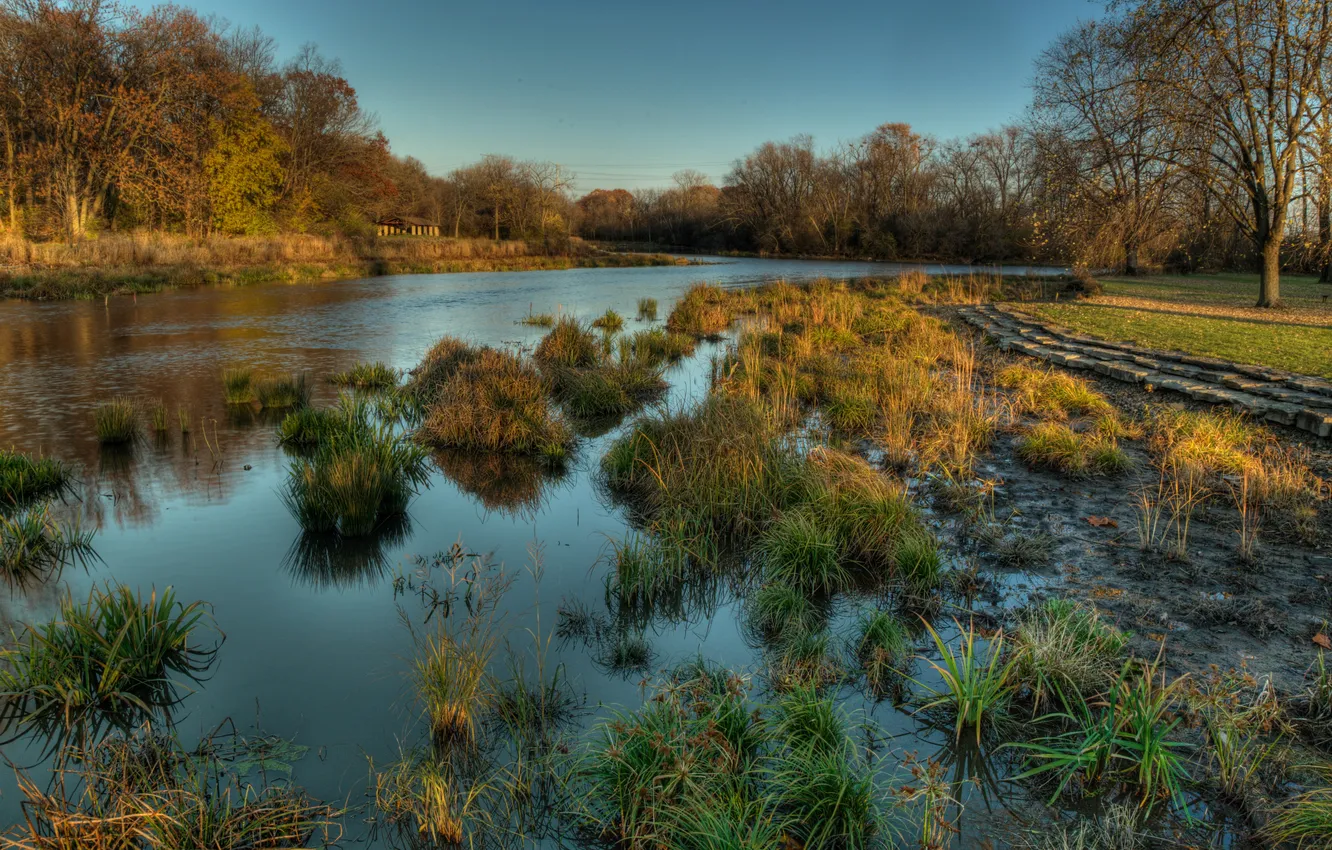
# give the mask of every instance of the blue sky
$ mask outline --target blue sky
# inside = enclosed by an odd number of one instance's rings
[[[1033,58],[1060,32],[1102,10],[1090,0],[843,0],[835,3],[678,0],[674,3],[578,2],[377,2],[373,0],[183,0],[182,4],[246,27],[257,25],[276,39],[283,59],[309,41],[340,60],[365,109],[377,114],[395,153],[417,157],[438,175],[490,152],[562,162],[580,176],[575,188],[662,185],[676,169],[694,168],[720,180],[731,162],[763,142],[809,132],[821,146],[856,137],[885,122],[903,122],[940,137],[984,131],[1020,116],[1028,101]]]

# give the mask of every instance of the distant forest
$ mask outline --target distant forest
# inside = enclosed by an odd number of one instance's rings
[[[820,147],[808,136],[766,143],[738,159],[718,186],[696,171],[680,172],[666,188],[571,193],[575,175],[558,164],[493,155],[443,176],[431,176],[419,160],[395,155],[336,62],[309,45],[284,64],[277,62],[274,42],[257,29],[240,30],[172,5],[142,13],[106,0],[0,0],[0,226],[9,238],[78,240],[103,231],[157,230],[194,236],[304,232],[369,237],[382,216],[405,215],[430,219],[448,236],[541,240],[554,250],[571,236],[702,250],[901,259],[1049,261],[1101,267],[1259,267],[1273,280],[1277,266],[1325,271],[1332,248],[1332,112],[1329,5],[1321,0],[1139,0],[1113,3],[1102,18],[1065,33],[1036,60],[1031,108],[1012,125],[965,138],[937,140],[902,123],[885,123],[860,138]]]

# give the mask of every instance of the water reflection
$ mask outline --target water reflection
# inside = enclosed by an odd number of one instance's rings
[[[434,452],[433,457],[438,468],[464,492],[473,496],[487,512],[495,512],[519,518],[534,518],[542,509],[553,488],[566,478],[567,470],[533,457],[512,454],[467,452],[455,449],[444,449]]]
[[[397,514],[386,518],[372,534],[358,537],[346,537],[335,532],[301,532],[282,560],[282,567],[298,581],[316,589],[347,589],[373,586],[391,572],[394,563],[390,555],[400,549],[412,535],[412,525],[408,515]]]

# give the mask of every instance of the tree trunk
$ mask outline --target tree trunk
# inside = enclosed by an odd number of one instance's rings
[[[1135,240],[1131,240],[1126,242],[1124,246],[1125,256],[1124,274],[1128,276],[1137,276],[1140,272],[1138,254],[1138,246]]]
[[[1280,260],[1281,238],[1278,232],[1269,232],[1265,237],[1261,245],[1260,295],[1256,306],[1266,308],[1280,306]]]
[[[494,208],[494,240],[498,242],[500,237],[499,229],[500,213],[500,208],[497,202]]]
[[[1320,283],[1332,283],[1332,185],[1322,193],[1319,203],[1318,217],[1319,235],[1319,258],[1321,262],[1321,268]]]

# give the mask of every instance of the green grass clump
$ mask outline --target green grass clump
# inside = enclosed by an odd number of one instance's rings
[[[25,504],[35,500],[60,495],[71,488],[74,475],[73,469],[65,463],[49,457],[34,457],[14,451],[0,449],[0,513],[8,508]]]
[[[265,409],[282,409],[307,406],[309,402],[310,391],[305,373],[263,375],[254,380],[252,386],[255,400]]]
[[[608,579],[608,594],[622,605],[637,605],[648,604],[660,594],[678,585],[685,580],[685,572],[688,565],[685,553],[664,543],[661,539],[650,535],[633,535],[623,541],[613,543],[613,572]]]
[[[677,362],[683,358],[692,355],[696,348],[696,341],[692,336],[668,331],[662,328],[653,328],[635,332],[620,339],[620,357],[622,362],[636,362],[648,365],[658,365]]]
[[[1004,660],[1004,638],[1002,633],[987,641],[983,651],[978,645],[975,627],[963,629],[959,622],[960,636],[956,650],[946,642],[932,626],[925,624],[939,655],[939,662],[930,661],[930,665],[942,679],[943,689],[931,689],[935,696],[923,709],[945,709],[953,715],[956,739],[960,740],[964,730],[973,729],[978,744],[983,730],[1006,716],[1014,691],[1013,679],[1014,659]]]
[[[1014,637],[1014,650],[1017,660],[1014,676],[1030,697],[1035,711],[1042,711],[1053,701],[1067,710],[1072,710],[1075,701],[1092,699],[1110,685],[1121,665],[1130,635],[1103,621],[1096,609],[1063,599],[1051,599],[1023,613]]]
[[[787,584],[774,582],[763,585],[748,599],[748,620],[751,627],[767,642],[782,644],[799,635],[818,633],[826,627],[828,618],[827,606],[819,603],[800,590]]]
[[[536,314],[529,311],[529,314],[518,320],[518,324],[537,327],[552,327],[555,322],[555,317],[551,314]]]
[[[608,309],[604,314],[596,319],[592,323],[592,327],[603,331],[610,334],[618,333],[624,327],[624,320],[622,316],[612,309]]]
[[[450,448],[534,455],[553,461],[562,461],[574,445],[572,432],[550,402],[547,379],[528,362],[509,352],[484,347],[474,357],[462,363],[438,391],[426,408],[424,420],[416,435],[422,442],[434,448]]]
[[[734,308],[725,291],[719,287],[707,284],[695,284],[676,305],[667,318],[667,329],[674,332],[685,334],[698,338],[715,338],[727,330],[734,319]]]
[[[932,534],[922,528],[913,528],[902,536],[897,544],[895,552],[895,574],[911,591],[922,592],[938,586],[942,573],[942,557],[936,540]]]
[[[121,397],[98,405],[94,412],[94,428],[99,442],[104,445],[124,445],[134,442],[141,435],[141,426],[135,404],[130,398]]]
[[[1115,412],[1112,405],[1086,381],[1056,370],[1034,368],[1021,363],[1004,368],[996,377],[997,385],[1011,391],[1010,397],[1019,411],[1045,418],[1063,419],[1072,416],[1099,415],[1111,415]]]
[[[481,355],[482,348],[472,346],[458,338],[446,336],[437,341],[428,351],[420,364],[411,371],[406,390],[424,406],[434,401],[457,371],[464,365],[475,362]]]
[[[642,633],[620,632],[613,636],[606,648],[605,663],[612,670],[622,672],[644,672],[651,666],[653,655],[651,644]]]
[[[298,458],[292,464],[282,496],[288,508],[307,532],[337,532],[346,537],[369,536],[385,519],[403,515],[415,491],[428,480],[425,450],[386,423],[367,424],[362,428],[346,431],[322,442],[310,458]]]
[[[637,302],[637,319],[640,321],[647,321],[652,322],[657,320],[658,312],[658,301],[654,298],[639,298]]]
[[[583,419],[626,414],[642,406],[644,402],[664,391],[666,387],[659,368],[634,364],[615,364],[591,369],[565,369],[557,372],[555,395],[570,415]]]
[[[1328,847],[1332,829],[1332,788],[1319,788],[1293,796],[1277,809],[1260,833],[1274,846],[1291,846],[1313,850]]]
[[[1162,407],[1153,410],[1147,422],[1148,447],[1162,462],[1178,469],[1193,470],[1204,475],[1240,475],[1253,468],[1255,452],[1267,441],[1268,433],[1250,422],[1245,416],[1226,410],[1195,411]]]
[[[210,666],[217,648],[204,649],[196,632],[212,625],[205,603],[180,604],[171,588],[144,597],[123,586],[93,587],[85,604],[76,604],[68,596],[61,601],[58,615],[47,624],[25,627],[0,654],[0,696],[0,729],[12,738],[31,730],[48,734],[67,734],[108,725],[125,730],[160,714],[166,714],[184,698],[174,674],[197,680]]]
[[[372,363],[357,363],[350,370],[330,376],[329,381],[338,386],[368,391],[382,391],[391,390],[397,387],[402,376],[399,370],[379,361]]]
[[[1142,808],[1149,810],[1166,798],[1187,812],[1182,790],[1189,780],[1183,754],[1188,745],[1175,739],[1173,734],[1182,721],[1174,707],[1183,690],[1183,679],[1167,683],[1155,666],[1142,667],[1133,661],[1125,663],[1120,674],[1094,706],[1075,700],[1073,711],[1054,716],[1073,726],[1069,732],[1015,745],[1027,751],[1031,766],[1017,778],[1051,774],[1059,780],[1051,802],[1072,786],[1089,791],[1123,782],[1137,789]]]
[[[796,588],[808,593],[832,594],[848,588],[852,578],[839,557],[839,541],[833,531],[820,523],[812,511],[798,508],[784,513],[763,532],[757,543],[758,556],[768,580]]]
[[[1118,474],[1132,467],[1132,462],[1112,437],[1108,438],[1097,432],[1076,432],[1063,423],[1043,422],[1032,426],[1017,442],[1017,455],[1031,466],[1050,469],[1074,476]]]
[[[150,427],[155,434],[161,437],[167,434],[169,426],[169,415],[166,403],[160,398],[154,400],[149,406],[148,410]]]
[[[30,504],[13,511],[0,511],[0,573],[10,587],[21,587],[59,577],[67,566],[78,565],[86,568],[96,556],[92,546],[93,532],[83,532],[77,521],[62,524],[53,516],[49,504]]]
[[[330,408],[301,407],[290,413],[282,420],[278,430],[279,444],[307,449],[338,440],[371,437],[370,407],[365,400],[345,393],[340,395],[338,404]]]
[[[253,371],[250,367],[225,367],[222,372],[222,378],[224,397],[227,404],[247,404],[254,400]]]
[[[576,319],[562,316],[540,342],[534,354],[535,359],[542,368],[582,369],[596,366],[601,362],[602,347],[595,334]]]
[[[637,712],[619,714],[597,727],[573,774],[580,826],[588,832],[627,846],[651,845],[692,850],[774,847],[784,835],[808,847],[867,847],[883,828],[874,773],[857,746],[844,716],[832,701],[807,690],[796,691],[772,708],[760,708],[749,701],[747,683],[737,675],[699,671],[693,679],[670,678]]]
[[[857,658],[866,674],[868,682],[873,689],[880,690],[901,671],[911,652],[911,640],[905,626],[891,611],[876,610],[861,616],[858,626],[859,637],[855,648]]]
[[[830,425],[839,431],[851,433],[864,433],[869,431],[878,414],[878,404],[874,387],[867,382],[861,381],[839,380],[832,383],[825,392],[827,400],[823,408],[824,413]]]

